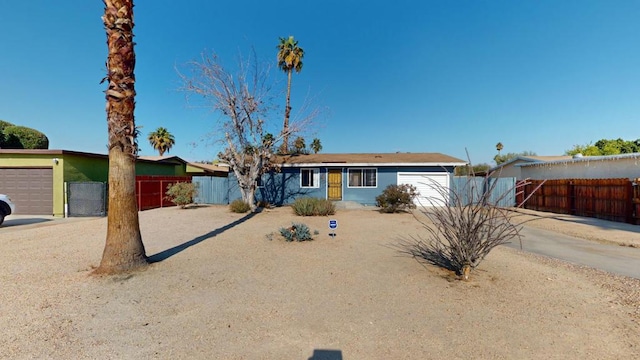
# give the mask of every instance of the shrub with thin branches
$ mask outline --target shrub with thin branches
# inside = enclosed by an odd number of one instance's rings
[[[516,224],[513,220],[518,214],[508,207],[502,207],[498,205],[508,196],[520,191],[526,182],[517,184],[503,193],[497,193],[496,186],[498,182],[487,177],[479,183],[472,177],[468,177],[466,185],[460,189],[451,189],[436,182],[425,179],[426,184],[440,195],[434,199],[421,211],[427,220],[416,218],[427,231],[427,239],[416,238],[400,243],[405,252],[434,264],[454,271],[467,280],[472,269],[476,268],[495,247],[521,237],[522,222]]]

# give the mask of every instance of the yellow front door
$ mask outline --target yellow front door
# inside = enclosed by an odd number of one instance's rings
[[[329,169],[328,174],[328,199],[334,201],[338,201],[342,200],[342,169]]]

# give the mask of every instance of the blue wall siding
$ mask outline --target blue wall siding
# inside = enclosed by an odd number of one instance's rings
[[[343,201],[352,201],[366,205],[375,205],[375,198],[383,192],[388,185],[396,184],[397,180],[397,172],[395,169],[387,168],[377,168],[377,187],[348,187],[348,169],[361,169],[358,167],[346,167],[343,172]],[[366,169],[370,169],[372,167],[363,167]]]
[[[300,188],[300,168],[282,168],[281,172],[274,172],[262,175],[263,186],[258,189],[256,193],[256,197],[258,201],[263,200],[273,205],[283,205],[292,203],[298,197],[313,197],[326,198],[326,171],[320,168],[320,183],[318,188]]]
[[[327,176],[329,168],[319,167],[319,188],[300,188],[300,168],[291,168],[287,167],[278,172],[269,173],[262,176],[262,186],[256,190],[256,201],[264,201],[277,206],[291,204],[297,197],[314,197],[327,199]],[[382,193],[387,186],[397,184],[397,172],[453,172],[453,168],[433,167],[377,167],[377,186],[372,188],[364,188],[348,187],[348,168],[362,168],[360,167],[341,167],[343,184],[342,191],[342,200],[347,201],[352,201],[367,205],[375,205],[375,198]],[[226,190],[216,188],[215,194],[203,193],[199,198],[200,203],[207,203],[204,198],[211,199],[208,203],[222,203],[227,204],[237,199],[241,199],[241,195],[235,175],[230,173],[227,180]]]

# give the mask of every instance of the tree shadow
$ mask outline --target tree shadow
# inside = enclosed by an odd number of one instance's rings
[[[147,258],[149,263],[154,263],[163,261],[183,251],[192,246],[196,245],[201,242],[216,236],[250,219],[262,211],[260,207],[254,212],[250,213],[241,218],[234,221],[224,226],[204,234],[186,242],[150,256]]]
[[[458,269],[451,260],[449,255],[445,253],[443,249],[441,249],[418,238],[412,237],[400,238],[396,244],[389,245],[389,247],[395,250],[402,255],[411,257],[422,263],[426,263],[432,265],[451,271],[459,275],[459,271]]]
[[[313,355],[307,360],[343,360],[343,358],[341,350],[334,350],[318,349],[314,349]]]

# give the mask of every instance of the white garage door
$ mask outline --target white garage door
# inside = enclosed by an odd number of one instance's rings
[[[448,173],[398,173],[398,184],[409,184],[415,186],[420,194],[415,201],[416,205],[425,207],[434,206],[443,206],[447,204],[449,197],[448,195],[450,182]],[[444,190],[446,194],[441,193]]]

